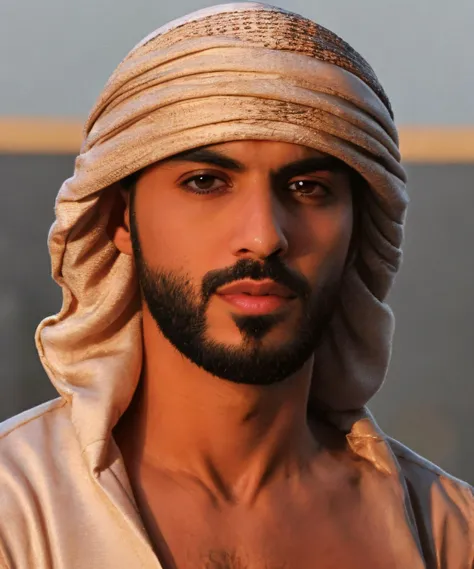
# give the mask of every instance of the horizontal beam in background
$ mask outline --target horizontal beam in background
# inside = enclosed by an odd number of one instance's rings
[[[11,117],[0,117],[0,153],[57,154],[78,154],[81,143],[83,122],[74,119]],[[403,126],[399,127],[401,152],[405,162],[430,163],[469,163],[474,162],[474,125],[472,126]]]

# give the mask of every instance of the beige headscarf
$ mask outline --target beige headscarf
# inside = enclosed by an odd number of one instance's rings
[[[243,139],[275,140],[309,146],[339,158],[360,173],[370,187],[364,198],[358,258],[345,274],[338,310],[316,355],[311,401],[343,418],[362,408],[383,383],[389,361],[394,317],[384,301],[400,263],[402,228],[407,201],[396,132],[390,105],[370,66],[349,46],[331,32],[302,17],[265,4],[237,3],[201,10],[155,31],[130,52],[112,75],[85,125],[84,140],[73,176],[63,184],[56,202],[56,220],[48,237],[54,277],[64,291],[62,311],[39,324],[36,340],[42,363],[60,394],[71,401],[73,418],[82,446],[104,439],[130,401],[140,375],[142,357],[141,320],[138,292],[132,258],[118,252],[105,233],[113,190],[122,178],[163,158],[194,147]]]

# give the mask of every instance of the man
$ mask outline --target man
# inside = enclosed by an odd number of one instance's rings
[[[383,434],[364,405],[382,384],[389,360],[394,318],[384,301],[400,262],[400,246],[407,199],[391,105],[369,65],[339,37],[302,17],[264,4],[243,3],[213,7],[172,23],[146,38],[119,64],[90,116],[73,177],[61,187],[49,241],[54,277],[63,289],[63,309],[40,324],[36,337],[40,358],[61,397],[4,423],[0,443],[0,566],[12,569],[130,568],[199,569],[431,568],[467,569],[473,562],[474,508],[472,489]]]

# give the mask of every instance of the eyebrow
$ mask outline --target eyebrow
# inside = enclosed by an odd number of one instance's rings
[[[271,180],[274,185],[298,175],[320,172],[333,172],[348,171],[349,167],[339,159],[332,156],[313,156],[290,163],[271,173]],[[199,147],[172,156],[163,160],[163,162],[189,162],[202,163],[238,172],[246,171],[246,167],[242,162],[211,149],[204,147]]]
[[[313,156],[287,164],[276,171],[271,171],[271,176],[272,184],[276,186],[296,176],[320,172],[349,172],[349,168],[343,161],[331,156]]]
[[[216,151],[208,149],[204,147],[199,148],[193,149],[176,154],[163,160],[163,163],[173,161],[203,163],[234,171],[243,171],[247,168],[240,162]]]

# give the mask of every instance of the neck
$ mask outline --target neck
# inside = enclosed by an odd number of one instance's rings
[[[184,358],[160,333],[149,315],[144,312],[144,363],[141,381],[133,402],[121,422],[118,439],[126,463],[133,463],[132,469],[151,468],[190,474],[215,492],[230,498],[248,499],[274,477],[303,469],[315,454],[317,445],[307,423],[307,405],[312,367],[311,360],[293,377],[272,386],[242,385],[216,378]],[[128,449],[126,440],[134,442]]]

